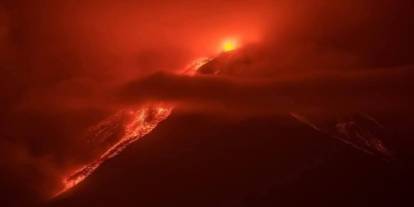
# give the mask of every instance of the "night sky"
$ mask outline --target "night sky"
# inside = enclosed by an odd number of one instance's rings
[[[414,167],[413,109],[414,71],[414,2],[410,0],[216,0],[194,1],[184,0],[120,1],[66,0],[1,0],[0,5],[0,201],[2,206],[262,206],[400,206],[411,203]],[[121,140],[137,134],[136,130],[148,123],[155,123],[148,134],[128,144],[123,150],[106,160],[81,182],[66,190],[64,180],[83,166],[93,163]],[[172,111],[168,118],[157,120],[162,110]],[[140,110],[150,108],[143,119],[136,115]],[[190,67],[199,60],[204,60],[200,67]],[[166,107],[159,111],[159,103]]]

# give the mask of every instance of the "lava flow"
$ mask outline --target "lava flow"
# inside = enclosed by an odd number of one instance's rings
[[[126,123],[123,124],[122,128],[123,134],[121,138],[113,144],[102,154],[95,160],[77,169],[72,173],[62,179],[63,189],[56,193],[55,197],[67,191],[82,182],[98,168],[101,164],[117,155],[128,146],[132,143],[143,137],[152,131],[161,122],[167,118],[171,113],[175,105],[164,103],[153,103],[133,110],[121,111],[100,123],[90,130],[91,136],[95,139],[99,139],[103,141],[115,133],[114,126],[118,125],[121,121],[120,117],[128,116]],[[206,58],[202,58],[194,61],[184,72],[185,75],[195,75],[200,67],[209,62],[210,59]]]
[[[118,154],[130,144],[141,138],[152,131],[159,123],[167,118],[170,114],[174,106],[167,104],[163,104],[159,103],[136,109],[136,110],[126,112],[133,117],[126,125],[124,130],[124,134],[121,139],[114,144],[102,154],[99,158],[92,162],[82,167],[63,179],[64,188],[56,194],[58,195],[72,188],[81,182],[95,171],[102,163]]]

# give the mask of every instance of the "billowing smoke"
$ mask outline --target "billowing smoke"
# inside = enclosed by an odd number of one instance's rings
[[[411,80],[413,76],[413,67],[399,68],[377,69],[373,71],[334,72],[324,71],[315,71],[310,74],[295,75],[291,77],[280,77],[256,79],[216,77],[203,76],[191,77],[162,73],[158,73],[131,83],[121,90],[120,98],[130,104],[142,103],[149,100],[175,102],[190,110],[212,110],[234,114],[285,114],[291,111],[297,111],[327,115],[332,114],[364,112],[391,112],[397,110],[411,110],[410,104],[413,100],[410,95],[410,90],[413,86]],[[381,103],[380,105],[374,103]]]

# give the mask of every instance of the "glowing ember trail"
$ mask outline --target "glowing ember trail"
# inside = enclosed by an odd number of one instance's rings
[[[56,193],[55,197],[67,191],[80,183],[95,171],[101,164],[117,155],[128,146],[132,143],[143,137],[152,131],[161,122],[167,118],[171,113],[175,105],[164,103],[153,103],[133,110],[121,111],[112,116],[108,119],[98,124],[90,130],[90,136],[93,138],[92,142],[104,142],[116,133],[116,127],[120,125],[124,134],[115,143],[111,144],[109,148],[94,161],[75,170],[69,175],[64,177],[62,181],[63,189]],[[210,59],[202,58],[194,61],[184,72],[185,75],[195,75],[200,67],[209,62]]]

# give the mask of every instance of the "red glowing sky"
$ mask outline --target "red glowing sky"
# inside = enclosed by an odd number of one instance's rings
[[[0,163],[2,191],[13,205],[22,194],[28,203],[46,198],[61,187],[61,176],[93,160],[105,150],[91,147],[93,143],[85,142],[89,128],[128,107],[159,101],[171,102],[187,113],[207,113],[221,120],[238,120],[245,116],[280,115],[294,109],[308,112],[327,120],[337,114],[363,109],[388,114],[411,109],[408,88],[412,86],[409,80],[414,62],[412,50],[414,46],[413,35],[412,1],[340,0],[307,0],[299,1],[279,0],[228,0],[192,1],[184,0],[120,1],[100,0],[78,1],[74,0],[56,1],[5,0],[0,3],[0,67],[2,71],[0,78],[1,112],[0,151],[5,159]],[[232,50],[241,51],[215,64],[226,66],[233,76],[208,77],[204,76],[188,77],[179,73],[196,59],[213,57]]]

